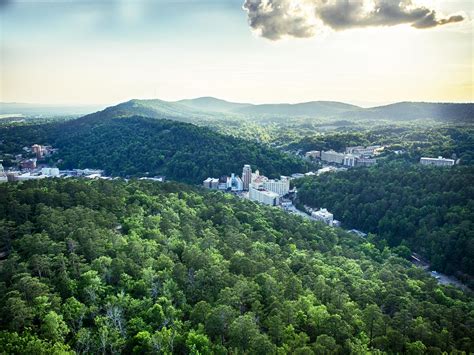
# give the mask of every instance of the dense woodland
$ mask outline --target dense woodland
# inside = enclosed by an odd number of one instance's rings
[[[270,354],[320,354],[375,353],[440,354],[444,351],[456,354],[474,350],[474,305],[472,296],[452,287],[441,286],[423,271],[393,253],[387,247],[380,250],[373,244],[338,229],[334,229],[226,194],[200,191],[185,185],[165,183],[53,179],[0,185],[0,235],[3,258],[0,262],[0,349],[6,353],[98,353],[223,354],[227,353]],[[417,179],[409,173],[406,182]]]
[[[0,127],[0,135],[2,142],[2,152],[11,154],[21,152],[21,148],[36,143],[44,144],[48,143],[59,149],[59,153],[52,158],[53,162],[61,158],[60,168],[96,168],[105,170],[106,174],[117,176],[127,176],[164,175],[169,179],[194,183],[198,183],[209,176],[218,177],[232,173],[240,174],[243,164],[250,164],[272,178],[284,174],[307,171],[309,165],[298,157],[267,146],[230,136],[226,136],[206,128],[174,121],[141,117],[111,118],[96,115],[92,116],[66,122],[37,125],[21,125]]]
[[[466,281],[474,277],[474,187],[474,168],[461,166],[449,168],[428,167],[401,162],[393,162],[368,169],[364,168],[354,169],[335,174],[324,174],[315,178],[307,178],[297,181],[298,193],[300,203],[316,207],[326,207],[348,227],[358,228],[366,232],[376,233],[375,243],[381,250],[386,245],[395,246],[404,245],[420,253],[430,260],[434,269],[458,276]]]
[[[276,143],[285,149],[293,151],[328,150],[344,151],[346,147],[353,146],[383,145],[387,147],[386,152],[382,157],[418,163],[421,156],[442,157],[458,159],[461,165],[474,165],[474,130],[473,126],[447,125],[435,125],[431,127],[419,122],[417,123],[400,125],[384,125],[373,128],[361,127],[343,127],[324,133],[312,133],[309,129],[299,133],[304,137],[299,137],[293,132],[289,132],[284,136],[280,137]],[[405,152],[398,156],[390,152],[398,150]]]

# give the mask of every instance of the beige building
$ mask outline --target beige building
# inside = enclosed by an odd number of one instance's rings
[[[203,181],[203,185],[205,188],[212,189],[218,189],[219,183],[219,179],[209,177]]]
[[[321,158],[321,151],[313,150],[315,151],[309,151],[305,153],[305,157],[309,159],[317,159]]]
[[[437,158],[422,157],[419,162],[423,165],[446,166],[452,166],[456,163],[455,162],[453,159],[449,159],[443,158],[440,156]]]
[[[280,204],[280,197],[277,193],[270,191],[269,191],[262,189],[258,189],[251,187],[250,186],[249,195],[249,199],[253,201],[259,202],[264,204],[272,206],[276,206]]]
[[[321,160],[330,163],[343,164],[344,162],[345,154],[343,153],[339,153],[333,150],[329,150],[331,151],[322,151],[321,154]]]

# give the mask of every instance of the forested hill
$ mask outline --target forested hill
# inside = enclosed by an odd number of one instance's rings
[[[442,103],[402,102],[389,105],[369,108],[364,108],[340,102],[330,101],[315,101],[293,104],[253,104],[235,103],[210,97],[205,97],[174,102],[155,99],[145,100],[131,100],[108,108],[98,113],[103,117],[124,117],[137,115],[158,118],[164,118],[204,125],[220,127],[223,123],[234,124],[250,123],[265,124],[271,123],[286,124],[301,124],[298,118],[305,117],[309,119],[315,119],[361,121],[379,121],[404,122],[414,120],[424,121],[429,120],[448,123],[474,123],[474,103]],[[282,117],[289,121],[281,121]]]
[[[198,183],[210,176],[217,177],[234,172],[240,174],[244,164],[251,164],[254,169],[258,168],[266,175],[275,177],[280,175],[306,171],[306,163],[301,159],[261,144],[221,134],[207,128],[180,122],[141,117],[132,117],[110,118],[99,113],[63,123],[32,126],[1,127],[2,145],[8,148],[12,152],[35,143],[42,144],[49,143],[60,150],[53,160],[62,159],[61,168],[95,168],[104,169],[107,174],[118,176],[164,175],[169,179],[194,183]]]
[[[474,312],[472,296],[452,287],[441,286],[421,269],[394,255],[387,247],[381,251],[369,243],[338,229],[307,221],[274,208],[266,207],[225,194],[199,191],[177,183],[164,183],[53,179],[0,185],[0,241],[3,255],[0,264],[0,350],[8,354],[121,353],[132,354],[381,354],[470,353],[474,348]]]
[[[474,285],[474,188],[472,184],[474,180],[474,167],[470,166],[446,168],[430,167],[405,163],[394,162],[367,169],[354,169],[334,174],[324,174],[318,177],[304,179],[297,181],[299,199],[301,203],[316,207],[326,207],[348,227],[361,229],[366,232],[376,233],[378,246],[382,247],[387,244],[391,246],[405,245],[418,252],[431,261],[433,269],[455,275]]]
[[[436,103],[414,102],[400,102],[389,105],[370,108],[359,110],[354,110],[347,113],[346,119],[384,119],[392,121],[402,121],[430,119],[441,122],[460,123],[474,123],[474,103]]]

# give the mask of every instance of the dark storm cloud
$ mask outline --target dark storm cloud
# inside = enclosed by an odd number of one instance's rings
[[[439,18],[434,10],[422,6],[418,6],[411,0],[245,0],[243,7],[247,12],[250,26],[259,32],[261,36],[272,40],[276,40],[284,36],[303,37],[310,37],[314,35],[318,23],[336,30],[344,30],[355,28],[378,26],[392,26],[402,24],[408,24],[416,28],[429,28],[464,20],[462,15],[456,15],[445,18]]]

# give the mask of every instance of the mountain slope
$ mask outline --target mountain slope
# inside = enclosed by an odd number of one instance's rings
[[[474,168],[458,166],[447,169],[397,162],[391,162],[372,169],[353,169],[336,174],[324,174],[315,178],[298,180],[296,184],[298,188],[298,197],[302,204],[317,207],[325,206],[334,213],[335,218],[342,220],[348,228],[354,228],[377,234],[377,240],[382,246],[386,243],[393,247],[400,245],[408,246],[431,261],[432,267],[436,270],[462,277],[466,280],[474,280],[474,249],[472,245],[474,234],[474,212],[472,208],[474,199],[474,189],[470,183],[474,178]]]
[[[344,118],[363,119],[385,119],[395,121],[399,121],[419,119],[431,119],[439,121],[460,122],[474,122],[474,104],[470,103],[435,103],[413,102],[402,102],[389,105],[357,110],[349,111],[343,114]]]
[[[145,100],[132,100],[109,107],[100,112],[102,117],[127,117],[136,115],[157,118],[164,118],[204,125],[214,125],[229,122],[243,122],[268,123],[272,115],[278,123],[278,118],[295,118],[299,117],[356,120],[378,120],[401,121],[420,119],[428,119],[446,122],[474,122],[474,103],[442,103],[402,102],[389,105],[368,108],[364,108],[340,102],[328,101],[316,101],[293,104],[264,104],[256,105],[244,103],[235,103],[211,97],[203,97],[194,99],[188,99],[172,102],[157,99]],[[29,105],[0,103],[0,113],[11,113],[28,115],[35,114],[74,114],[94,111],[98,108],[94,106],[72,107],[48,105]]]
[[[242,114],[259,115],[295,116],[315,116],[326,117],[333,116],[346,111],[360,109],[360,107],[339,102],[325,101],[315,101],[311,102],[294,104],[265,104],[248,106],[236,109],[234,111]]]
[[[212,97],[199,97],[201,98],[190,99],[186,99],[175,102],[197,110],[211,111],[220,112],[227,112],[239,109],[245,107],[249,106],[253,106],[252,104],[231,102],[224,100]]]
[[[132,100],[113,106],[107,108],[99,113],[101,116],[111,118],[134,116],[140,116],[158,118],[173,119],[186,122],[191,122],[197,119],[202,119],[211,118],[215,115],[211,112],[204,112],[176,102],[170,102],[157,99],[153,99],[149,100]]]

